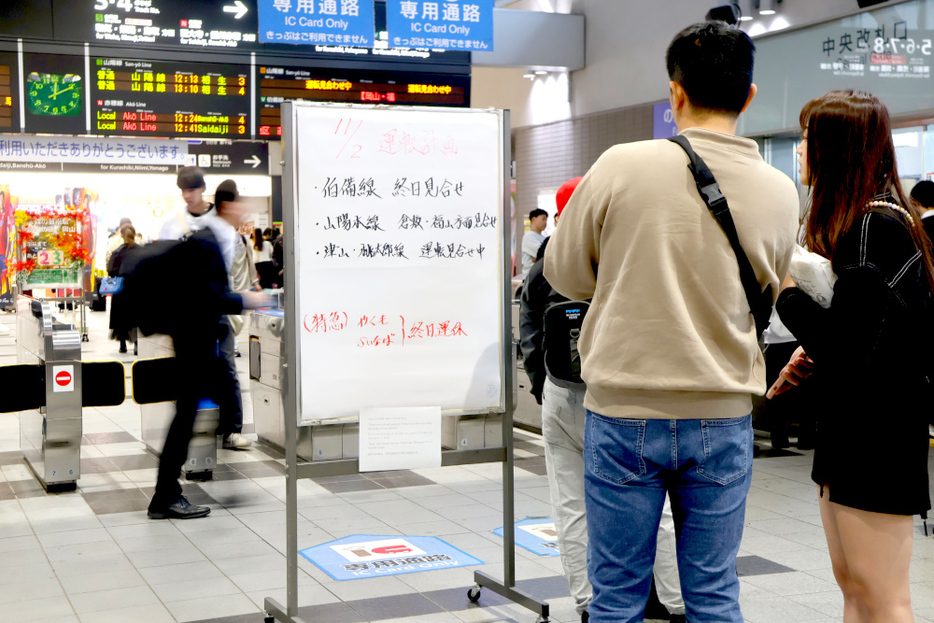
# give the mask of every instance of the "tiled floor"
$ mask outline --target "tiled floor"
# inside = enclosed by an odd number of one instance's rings
[[[212,481],[184,485],[190,500],[213,507],[209,518],[187,521],[149,521],[144,513],[154,483],[156,462],[141,446],[139,409],[130,401],[119,407],[85,410],[81,478],[76,492],[47,496],[20,458],[17,417],[0,413],[0,620],[11,621],[106,623],[201,621],[260,623],[264,597],[285,601],[285,519],[283,461],[278,453],[255,446],[248,452],[219,451],[219,465]],[[298,545],[303,548],[352,534],[435,535],[487,563],[481,568],[495,575],[502,570],[501,540],[489,531],[503,524],[499,465],[474,465],[299,481]],[[738,565],[742,584],[741,603],[750,623],[830,622],[842,619],[842,600],[833,579],[809,473],[810,455],[756,459],[753,486],[748,499],[746,528]],[[531,623],[536,616],[486,590],[477,606],[466,600],[474,568],[461,568],[338,583],[300,557],[299,615],[314,623],[397,621],[441,623],[505,621]],[[516,518],[550,515],[540,437],[517,431]],[[554,622],[577,621],[558,558],[540,558],[520,548],[516,551],[519,586],[551,602]],[[934,621],[934,538],[923,537],[918,519],[912,570],[914,608],[918,621]],[[86,358],[134,358],[116,355],[116,344],[106,340],[106,315],[90,314],[91,342],[85,345]],[[0,333],[0,365],[16,363],[12,337]],[[0,324],[13,328],[14,316],[0,314]],[[253,415],[247,407],[247,431]]]

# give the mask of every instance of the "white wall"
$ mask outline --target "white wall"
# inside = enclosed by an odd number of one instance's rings
[[[508,68],[483,68],[475,67],[472,71],[471,106],[475,108],[506,108],[511,110],[511,126],[515,128],[533,125],[538,125],[568,119],[571,115],[568,74],[551,73],[545,76],[536,76],[532,81],[522,76],[528,72],[522,69]]]
[[[534,125],[666,99],[668,95],[668,81],[664,61],[665,52],[673,36],[685,26],[703,20],[708,9],[720,3],[716,0],[549,0],[558,11],[586,15],[586,68],[572,73],[570,77],[570,103],[565,105],[558,80],[537,78],[533,83],[521,78],[522,70],[474,68],[472,86],[472,106],[513,109],[513,127]],[[745,23],[743,28],[754,34],[841,17],[859,11],[857,0],[783,0],[778,15]],[[540,0],[519,0],[502,8],[533,10],[540,9]]]

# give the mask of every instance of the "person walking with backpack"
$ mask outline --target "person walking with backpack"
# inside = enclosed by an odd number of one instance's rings
[[[161,453],[155,492],[148,507],[148,516],[153,519],[177,518],[184,519],[203,517],[210,513],[210,507],[190,504],[183,494],[178,478],[187,457],[199,400],[209,398],[221,406],[231,399],[229,381],[225,380],[226,364],[218,354],[218,329],[222,316],[240,314],[244,308],[262,307],[271,304],[271,298],[254,292],[232,293],[224,255],[233,252],[232,242],[222,228],[209,226],[216,215],[212,205],[203,201],[204,183],[200,170],[187,166],[178,172],[178,183],[195,224],[202,226],[196,231],[182,231],[193,222],[184,215],[163,227],[163,233],[179,232],[180,241],[163,251],[162,285],[174,277],[185,276],[185,312],[163,323],[174,342],[177,376],[174,380],[177,389],[176,414],[171,424]],[[134,289],[145,289],[146,284],[136,283]],[[157,292],[161,296],[169,296],[169,292]],[[208,213],[215,215],[203,220]]]
[[[547,473],[552,507],[563,569],[582,622],[590,621],[588,609],[593,590],[587,576],[587,522],[584,498],[584,445],[586,410],[583,405],[586,387],[581,378],[581,361],[577,343],[589,303],[585,301],[571,301],[554,290],[544,276],[544,255],[550,239],[546,237],[524,283],[520,299],[520,345],[525,369],[532,383],[531,392],[542,407],[542,423]],[[681,595],[676,556],[674,525],[670,505],[666,499],[659,527],[654,573],[659,599],[674,622],[684,621],[684,603]],[[563,184],[557,192],[555,226],[574,191],[582,178],[575,178]]]
[[[544,271],[549,284],[568,299],[593,299],[578,340],[586,389],[585,492],[589,536],[588,569],[594,593],[589,610],[593,623],[637,623],[642,621],[650,585],[657,530],[667,494],[670,498],[676,528],[679,572],[687,620],[743,623],[735,562],[743,534],[746,498],[752,478],[753,439],[751,394],[765,392],[765,363],[758,342],[763,293],[771,291],[767,313],[790,266],[798,220],[798,195],[792,180],[764,162],[754,141],[736,136],[738,117],[757,93],[752,81],[755,45],[746,33],[717,21],[692,25],[675,36],[666,53],[671,107],[680,135],[707,164],[718,186],[703,184],[709,195],[702,196],[683,147],[666,140],[633,142],[609,148],[585,175],[562,214],[562,222],[546,248]],[[741,275],[739,254],[706,199],[721,205],[726,200],[752,280],[749,289]]]

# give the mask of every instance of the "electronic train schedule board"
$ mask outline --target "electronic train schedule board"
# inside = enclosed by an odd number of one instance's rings
[[[131,136],[246,138],[251,136],[249,67],[226,64],[166,62],[120,58],[91,57],[91,76],[92,134]]]
[[[86,93],[85,58],[78,55],[37,53],[26,52],[23,56],[24,67],[25,125],[21,130],[31,133],[70,134],[86,134]]]
[[[469,107],[470,75],[465,75],[364,71],[298,67],[258,66],[258,137],[281,137],[281,124],[280,105],[287,101],[333,102],[454,107]]]
[[[19,92],[18,62],[16,53],[0,51],[0,132],[20,132]]]

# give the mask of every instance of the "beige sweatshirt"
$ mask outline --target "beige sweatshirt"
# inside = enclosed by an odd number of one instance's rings
[[[560,224],[545,250],[545,277],[556,290],[570,299],[593,299],[579,343],[587,392],[584,404],[590,410],[606,416],[645,419],[675,419],[741,417],[751,412],[751,394],[765,392],[765,363],[757,342],[754,321],[740,281],[737,260],[725,235],[699,196],[683,149],[665,139],[618,145],[606,151],[585,176],[561,216]],[[712,171],[728,201],[742,245],[764,289],[770,283],[777,299],[781,279],[787,274],[797,231],[798,197],[793,181],[764,162],[754,141],[694,127],[683,132]]]

